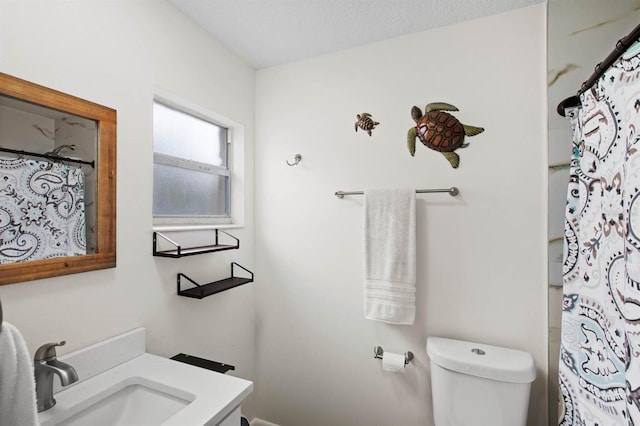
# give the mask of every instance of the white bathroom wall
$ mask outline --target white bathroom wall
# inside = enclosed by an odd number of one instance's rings
[[[260,417],[282,425],[431,425],[432,419],[429,361],[425,350],[426,336],[446,336],[526,350],[534,356],[538,372],[531,398],[529,425],[547,424],[546,158],[546,4],[542,4],[491,17],[393,39],[292,64],[261,70],[257,72],[256,111],[256,239],[259,310],[256,317],[259,378],[256,387]],[[347,196],[341,201],[333,195],[335,191],[404,186],[423,188],[459,187],[462,194],[454,199],[445,194],[417,195],[418,249],[417,317],[414,326],[394,326],[363,319],[363,196]],[[463,123],[485,127],[485,132],[468,140],[470,147],[459,151],[462,165],[455,171],[440,154],[419,145],[414,159],[406,149],[406,132],[413,124],[409,108],[437,101],[449,102],[461,110],[455,114]],[[413,351],[415,361],[401,374],[383,372],[372,351],[376,344],[391,352]],[[357,113],[368,112],[380,123],[371,136],[353,130]],[[285,165],[299,152],[303,160],[296,168]]]
[[[5,320],[20,328],[32,354],[41,343],[66,339],[67,345],[59,350],[61,354],[80,348],[141,325],[147,328],[149,352],[167,356],[183,352],[236,365],[235,374],[254,381],[254,285],[250,284],[201,300],[176,297],[176,272],[183,272],[202,283],[228,276],[231,260],[251,269],[255,268],[253,245],[253,173],[254,71],[163,0],[111,0],[89,1],[53,0],[0,0],[0,71],[116,109],[118,122],[117,217],[117,268],[0,287]],[[241,249],[180,259],[152,258],[152,100],[156,86],[188,101],[245,125],[246,145],[244,171],[245,199],[245,228],[232,231],[241,241]]]

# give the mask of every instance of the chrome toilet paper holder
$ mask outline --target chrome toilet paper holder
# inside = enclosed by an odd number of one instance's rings
[[[374,358],[377,359],[382,359],[384,354],[384,349],[380,346],[375,346],[374,349]],[[413,360],[414,356],[412,352],[408,351],[404,354],[405,359],[404,360],[404,364],[407,365]]]

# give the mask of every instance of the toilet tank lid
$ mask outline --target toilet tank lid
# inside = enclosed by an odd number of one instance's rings
[[[533,358],[528,352],[519,350],[451,339],[438,337],[428,337],[426,349],[431,360],[441,367],[461,373],[505,382],[518,383],[530,383],[536,378],[536,371]]]

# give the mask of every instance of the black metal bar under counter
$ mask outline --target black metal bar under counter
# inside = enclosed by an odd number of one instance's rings
[[[235,370],[235,366],[206,359],[197,357],[182,353],[180,353],[170,358],[170,359],[216,372],[223,373],[223,374],[230,370]]]

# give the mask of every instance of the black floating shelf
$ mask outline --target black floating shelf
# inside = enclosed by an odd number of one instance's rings
[[[216,229],[214,231],[215,237],[212,245],[193,247],[183,247],[179,244],[173,241],[164,235],[158,232],[153,232],[153,255],[163,257],[178,258],[188,256],[221,251],[235,249],[239,249],[239,239],[224,231]],[[158,250],[158,241],[160,238],[171,244],[174,248],[166,250]],[[222,233],[234,240],[234,244],[221,244],[219,240],[219,233]]]
[[[252,282],[254,276],[252,272],[238,264],[232,261],[231,266],[231,277],[201,285],[196,282],[184,274],[180,273],[177,274],[177,295],[199,299]],[[237,266],[250,274],[251,278],[235,277],[234,274],[234,266]],[[185,290],[181,288],[181,278],[184,278],[196,286]]]

